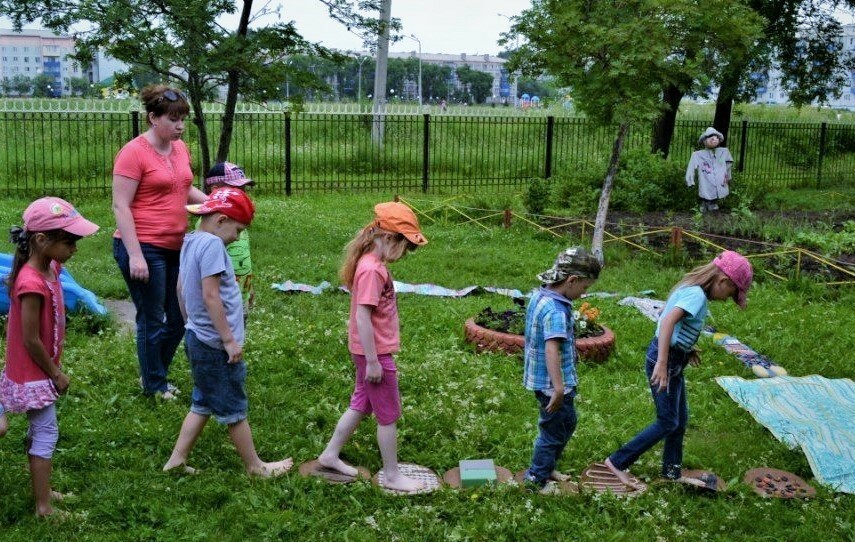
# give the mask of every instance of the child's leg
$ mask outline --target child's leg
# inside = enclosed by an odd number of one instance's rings
[[[423,488],[424,484],[419,481],[408,477],[402,474],[398,468],[397,451],[397,434],[396,423],[392,423],[387,425],[378,425],[377,432],[378,443],[380,450],[383,463],[384,477],[384,487],[391,489],[409,492],[416,491]]]
[[[327,468],[335,470],[349,476],[355,477],[358,473],[357,469],[344,463],[339,457],[342,449],[354,432],[365,416],[365,414],[356,410],[349,408],[340,418],[336,426],[333,434],[325,449],[318,458],[318,463]]]
[[[41,409],[28,411],[27,416],[29,421],[28,440],[30,444],[28,448],[28,455],[32,486],[37,516],[45,516],[53,514],[54,510],[51,504],[51,491],[50,480],[52,468],[51,458],[58,440],[58,428],[55,405],[52,404]]]
[[[551,398],[541,392],[536,392],[535,396],[539,403],[539,433],[534,446],[531,464],[528,470],[527,478],[540,486],[544,485],[552,476],[557,462],[576,427],[576,414],[573,402],[573,394],[567,394],[561,407],[557,412],[550,413],[545,410]]]
[[[0,437],[4,437],[8,429],[8,421],[6,416],[5,413],[0,413]],[[0,407],[0,410],[2,410],[2,407]]]
[[[192,474],[194,470],[186,465],[187,459],[197,439],[207,423],[209,416],[201,415],[193,412],[189,412],[184,420],[177,440],[171,455],[169,459],[163,468],[163,472],[179,467],[183,467],[185,471]]]
[[[52,468],[52,464],[51,459],[47,459],[29,454],[29,462],[33,493],[35,501],[36,511],[36,515],[41,516],[46,516],[51,515],[54,511],[51,504],[51,495],[50,480]]]
[[[229,434],[247,470],[248,474],[266,477],[274,477],[285,473],[290,469],[294,461],[290,458],[281,461],[268,463],[262,462],[257,454],[252,437],[251,429],[246,418],[236,423],[229,425]]]
[[[683,443],[689,415],[688,409],[684,376],[682,373],[679,377],[671,380],[671,392],[679,396],[676,407],[677,413],[677,421],[676,428],[664,438],[662,476],[668,479],[677,479],[681,477],[681,466],[683,455]]]

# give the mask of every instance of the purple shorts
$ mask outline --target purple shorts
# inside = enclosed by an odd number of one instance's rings
[[[374,413],[379,425],[389,425],[395,423],[401,416],[401,403],[396,371],[385,368],[394,366],[394,361],[391,354],[378,355],[378,360],[384,368],[381,381],[375,384],[365,383],[367,361],[364,355],[351,354],[352,360],[356,367],[356,381],[349,407],[353,410],[369,415]]]
[[[39,457],[45,459],[51,459],[57,443],[59,435],[59,431],[55,404],[51,404],[40,409],[28,410],[27,415],[29,422],[28,437],[31,443],[28,452],[29,455]]]

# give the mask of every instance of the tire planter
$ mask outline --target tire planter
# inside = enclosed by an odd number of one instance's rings
[[[524,349],[524,336],[496,331],[478,325],[471,317],[465,323],[464,329],[466,341],[473,343],[478,351],[504,352],[508,354],[518,354]],[[604,333],[596,337],[576,338],[576,347],[579,357],[583,361],[598,363],[605,362],[615,347],[615,336],[613,331],[603,325]]]

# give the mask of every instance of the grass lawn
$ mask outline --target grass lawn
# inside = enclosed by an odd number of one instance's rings
[[[191,380],[183,352],[175,360],[170,377],[184,393],[173,403],[143,398],[138,391],[134,340],[113,324],[72,316],[63,359],[72,382],[69,394],[58,402],[61,438],[54,462],[54,487],[77,496],[62,506],[78,516],[60,525],[34,519],[22,443],[27,426],[24,416],[10,415],[10,433],[0,441],[0,540],[598,540],[852,540],[855,535],[855,497],[818,488],[817,498],[807,501],[763,500],[739,482],[747,470],[762,465],[787,470],[812,481],[812,472],[801,450],[789,450],[728,398],[713,378],[720,375],[754,376],[716,345],[704,344],[704,365],[687,373],[691,419],[686,438],[685,467],[711,469],[732,483],[726,494],[710,497],[679,486],[657,483],[661,445],[643,457],[632,470],[653,484],[647,494],[630,501],[603,495],[552,497],[527,494],[513,488],[443,491],[413,498],[389,497],[366,482],[335,487],[293,473],[274,480],[247,479],[225,429],[211,422],[189,460],[201,473],[192,477],[161,473],[188,408]],[[247,342],[249,418],[261,457],[272,461],[292,455],[297,465],[321,452],[349,398],[353,377],[346,344],[347,295],[333,291],[317,296],[276,292],[268,286],[287,279],[305,283],[336,282],[342,247],[371,216],[371,205],[390,195],[328,196],[260,199],[251,237],[258,300],[249,321]],[[521,385],[522,363],[505,355],[477,354],[462,339],[463,321],[486,306],[509,307],[511,300],[490,294],[451,300],[403,294],[399,296],[403,348],[397,358],[405,413],[399,425],[399,457],[444,472],[462,459],[491,458],[514,471],[527,466],[536,432],[536,401]],[[713,305],[714,324],[783,365],[793,375],[819,374],[832,378],[851,377],[855,336],[845,323],[853,321],[854,290],[793,287],[761,276],[751,291],[749,309],[742,313],[731,303]],[[653,410],[643,374],[643,355],[655,325],[634,310],[617,306],[616,299],[595,299],[603,322],[616,331],[619,346],[605,365],[579,367],[578,428],[558,466],[577,477],[588,463],[602,459],[650,421]],[[557,252],[573,241],[539,234],[517,222],[510,230],[424,223],[430,244],[390,267],[397,280],[458,288],[476,283],[529,290]],[[68,268],[81,284],[103,297],[125,297],[125,287],[111,257],[112,217],[107,200],[74,201],[85,215],[103,226],[96,238],[82,241]],[[650,288],[663,298],[684,272],[652,257],[610,246],[605,270],[592,290],[633,293]],[[373,420],[364,422],[344,451],[345,459],[375,471],[380,467]],[[0,203],[0,225],[18,224],[26,201],[8,199]]]

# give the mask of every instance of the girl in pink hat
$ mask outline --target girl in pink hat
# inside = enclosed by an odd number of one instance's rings
[[[51,491],[50,480],[52,465],[51,460],[59,436],[55,402],[69,387],[69,378],[62,370],[61,358],[65,328],[65,311],[60,276],[62,265],[75,254],[77,240],[96,233],[98,226],[82,217],[69,203],[59,198],[47,197],[34,201],[23,214],[24,226],[11,228],[11,240],[16,246],[12,268],[7,280],[10,297],[10,308],[7,326],[6,365],[0,377],[0,401],[7,412],[26,413],[29,423],[27,445],[36,516],[49,516],[57,512],[52,506],[52,500],[62,498],[61,494]]]
[[[655,335],[648,347],[646,357],[646,372],[656,411],[656,419],[633,438],[605,460],[606,467],[629,488],[643,490],[645,486],[634,481],[626,471],[641,455],[660,441],[664,439],[662,474],[664,478],[692,483],[698,481],[682,478],[681,467],[683,452],[683,439],[688,420],[688,410],[684,371],[685,365],[699,366],[700,358],[695,346],[708,313],[708,302],[732,299],[743,309],[746,305],[746,295],[752,281],[753,273],[751,264],[744,256],[732,251],[724,251],[711,262],[687,273],[671,292],[658,321]],[[705,481],[694,485],[708,485]]]

